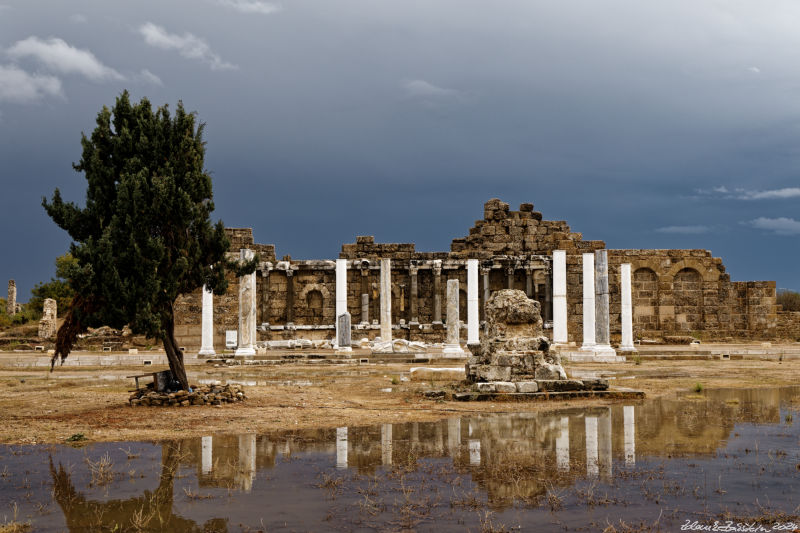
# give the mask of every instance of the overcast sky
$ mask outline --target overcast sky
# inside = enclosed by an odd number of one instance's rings
[[[41,198],[59,187],[68,199],[83,202],[86,181],[70,167],[80,156],[80,132],[91,132],[97,112],[127,88],[134,98],[148,97],[154,105],[182,101],[207,124],[207,169],[213,174],[217,218],[234,227],[253,226],[257,242],[276,244],[278,254],[300,259],[336,257],[341,244],[368,233],[385,242],[415,242],[419,251],[447,250],[452,238],[465,236],[488,198],[499,197],[513,206],[532,201],[548,220],[566,220],[587,239],[603,239],[609,248],[705,248],[722,258],[733,280],[776,280],[779,287],[800,289],[800,6],[796,0],[674,0],[666,1],[618,0],[381,1],[369,0],[190,0],[125,2],[121,0],[0,0],[0,155],[2,182],[0,280],[16,278],[21,302],[35,283],[54,275],[54,258],[68,249],[69,239],[40,208]]]

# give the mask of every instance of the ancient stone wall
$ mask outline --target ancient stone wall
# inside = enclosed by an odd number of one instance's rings
[[[466,259],[480,260],[478,296],[482,321],[484,300],[494,291],[511,288],[521,290],[539,302],[547,328],[552,317],[552,251],[565,249],[567,257],[567,308],[569,341],[582,342],[582,254],[606,248],[603,240],[583,240],[582,234],[573,232],[565,221],[548,221],[528,203],[513,212],[506,203],[493,198],[484,205],[483,219],[476,221],[466,237],[453,239],[450,252],[417,252],[413,243],[376,243],[373,236],[359,236],[354,243],[343,244],[338,258],[348,260],[347,283],[347,309],[352,316],[353,340],[378,337],[380,258],[392,259],[392,306],[393,338],[430,342],[443,342],[447,279],[460,280],[459,315],[466,322]],[[610,327],[613,343],[620,340],[620,293],[619,266],[631,262],[634,338],[654,338],[675,334],[692,334],[707,339],[746,338],[774,338],[778,324],[774,282],[731,282],[722,261],[706,250],[609,250]],[[298,338],[333,340],[335,313],[335,262],[331,260],[293,260],[288,255],[277,261],[274,246],[254,243],[251,228],[228,228],[232,255],[242,248],[253,248],[262,259],[257,274],[257,317],[259,341]],[[200,346],[201,295],[200,290],[177,301],[179,344],[190,351]],[[224,347],[225,330],[238,328],[238,281],[231,276],[227,294],[214,297],[215,348]],[[792,330],[783,317],[782,330]]]

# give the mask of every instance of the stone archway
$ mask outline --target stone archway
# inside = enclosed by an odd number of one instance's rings
[[[335,309],[331,297],[331,293],[325,285],[318,283],[312,283],[304,286],[299,295],[299,299],[306,308],[304,314],[304,323],[310,325],[322,325],[333,324]]]
[[[685,267],[677,272],[673,279],[673,293],[675,308],[675,321],[676,329],[687,332],[702,329],[703,321],[703,280],[699,272],[693,268]]]
[[[659,317],[658,276],[650,267],[641,267],[634,271],[632,277],[632,292],[633,314],[634,329],[640,334],[644,331],[654,331],[659,329]]]

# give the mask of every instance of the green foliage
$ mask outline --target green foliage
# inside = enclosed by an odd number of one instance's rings
[[[6,308],[7,299],[3,298],[0,298],[0,327],[6,327],[23,325],[33,321],[38,321],[41,317],[41,308],[37,311],[35,307],[29,304],[20,304],[20,311],[11,316],[7,315]]]
[[[49,282],[39,282],[31,291],[32,296],[28,303],[34,310],[38,310],[40,317],[44,300],[48,298],[56,299],[59,313],[63,313],[69,306],[74,295],[74,291],[69,284],[68,280],[71,269],[76,268],[78,264],[76,260],[71,254],[67,253],[56,258],[56,278],[52,278]]]
[[[82,135],[82,158],[73,167],[84,174],[87,181],[85,208],[63,200],[57,188],[50,202],[43,198],[43,205],[49,216],[73,238],[69,251],[76,263],[64,267],[64,273],[76,295],[57,343],[56,354],[64,358],[78,333],[86,328],[106,325],[119,329],[128,324],[134,333],[162,340],[170,360],[170,368],[186,388],[182,357],[175,342],[173,304],[176,298],[206,285],[217,294],[223,294],[227,286],[225,253],[229,246],[221,220],[212,226],[210,215],[214,208],[211,178],[204,168],[203,124],[196,124],[194,114],[186,112],[180,101],[173,117],[166,106],[153,110],[147,98],[133,105],[126,90],[111,109],[104,106],[97,116],[95,128],[90,137]],[[253,261],[242,269],[252,272],[257,264]]]
[[[700,382],[696,383],[693,389],[694,392],[699,393],[703,391],[704,389],[704,387]]]
[[[776,299],[776,303],[782,306],[784,311],[793,311],[795,312],[800,311],[800,293],[793,291],[784,289],[777,292]]]

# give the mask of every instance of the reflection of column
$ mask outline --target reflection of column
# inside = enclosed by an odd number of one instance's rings
[[[213,314],[213,293],[205,288],[205,284],[202,289],[202,322],[201,347],[197,355],[206,356],[212,356],[216,354],[213,346],[214,331]]]
[[[347,265],[348,261],[345,259],[336,259],[335,281],[335,293],[336,297],[335,304],[335,322],[336,334],[334,347],[338,347],[338,342],[340,338],[339,329],[339,317],[347,311]]]
[[[553,287],[552,291],[553,297],[553,342],[556,344],[565,344],[568,342],[567,319],[567,290],[566,267],[566,251],[562,250],[555,250],[553,253]]]
[[[348,427],[340,427],[336,429],[336,468],[347,468],[348,464]]]
[[[438,423],[434,423],[434,450],[441,455],[444,451],[444,439],[442,423]]]
[[[256,471],[256,434],[247,434],[238,436],[238,441],[239,453],[238,457],[239,465],[239,472],[242,476],[241,481],[242,490],[249,493],[251,490]]]
[[[440,324],[442,323],[441,314],[441,282],[442,260],[434,260],[433,263],[434,283],[433,306],[433,323]]]
[[[239,280],[239,316],[238,345],[234,355],[247,357],[255,355],[256,329],[256,281],[255,272],[242,276]],[[252,261],[254,255],[254,251],[250,249],[241,249],[240,254],[240,258],[242,262]]]
[[[475,344],[479,342],[479,313],[478,290],[478,259],[467,259],[467,311],[468,327],[467,344]]]
[[[598,456],[599,468],[601,476],[609,480],[612,474],[612,431],[611,410],[609,407],[606,412],[598,418]]]
[[[481,465],[481,441],[478,439],[470,439],[468,442],[469,455],[469,459],[470,465],[477,466]]]
[[[556,461],[558,470],[563,471],[569,471],[570,467],[570,451],[569,428],[569,417],[561,417],[560,422],[560,431],[559,435],[556,439]]]
[[[623,406],[624,432],[624,445],[625,461],[626,465],[635,465],[635,408],[633,405]]]
[[[583,303],[582,307],[583,339],[582,350],[593,350],[595,345],[595,296],[594,277],[595,273],[594,266],[594,253],[583,253]]]
[[[392,465],[392,424],[383,424],[381,427],[381,441],[382,463],[384,465]]]
[[[418,267],[415,263],[409,266],[410,284],[410,325],[415,325],[419,323],[418,312]]]
[[[629,263],[621,264],[620,271],[621,301],[621,338],[620,351],[634,351],[635,349],[633,342],[632,323],[632,306],[631,283],[631,266]]]
[[[586,461],[587,475],[598,475],[598,422],[597,417],[586,417],[585,422]]]
[[[202,474],[206,475],[211,473],[213,468],[213,438],[210,436],[203,436],[201,439],[201,470]]]
[[[412,451],[419,447],[419,423],[414,421],[411,425],[411,433],[410,442]]]
[[[392,337],[391,288],[391,259],[381,259],[380,282],[380,324],[381,340],[385,342],[389,341],[391,347]]]
[[[451,457],[455,458],[459,450],[461,443],[461,422],[460,418],[451,418],[447,420],[448,433],[447,440],[448,451]]]

